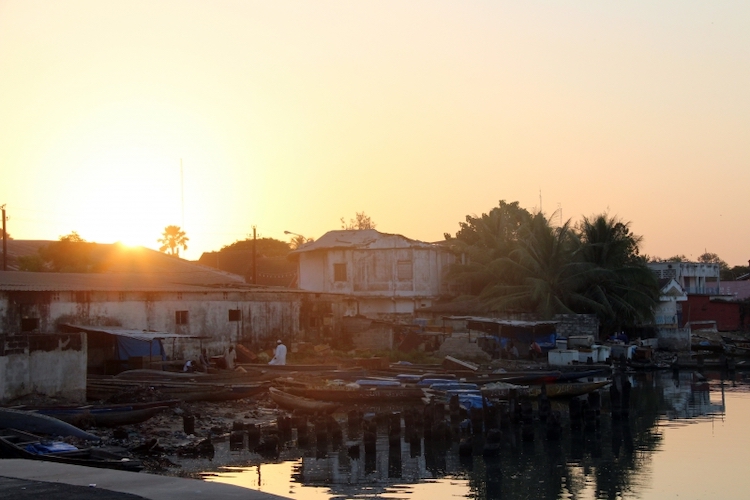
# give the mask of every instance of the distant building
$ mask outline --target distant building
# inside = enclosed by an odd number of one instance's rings
[[[369,317],[383,319],[411,318],[418,309],[430,307],[439,297],[449,295],[451,291],[445,278],[449,265],[455,261],[454,256],[445,248],[439,245],[410,239],[400,235],[382,233],[374,229],[364,230],[341,230],[329,231],[316,241],[304,245],[291,253],[298,258],[298,285],[300,289],[312,292],[343,294],[354,307],[356,314]]]
[[[750,290],[743,282],[721,282],[719,263],[671,262],[649,263],[650,267],[660,279],[671,279],[676,280],[687,296],[676,304],[678,327],[683,328],[692,323],[701,322],[715,322],[719,331],[735,331],[747,328],[750,323],[750,317],[746,318],[739,301],[747,298]],[[670,317],[657,312],[657,319]],[[662,301],[660,307],[669,305]],[[657,324],[662,329],[666,326]]]
[[[720,269],[719,264],[713,263],[677,262],[654,262],[647,265],[656,274],[659,279],[675,279],[687,294],[719,294],[720,282]]]

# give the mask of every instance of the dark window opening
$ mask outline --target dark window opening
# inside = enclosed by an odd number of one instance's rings
[[[400,281],[411,281],[413,278],[413,268],[411,260],[399,260],[397,263],[397,279]]]
[[[39,329],[39,318],[21,318],[21,332],[31,332],[35,331]]]
[[[184,325],[188,324],[188,311],[176,311],[175,316],[175,321],[177,325]]]
[[[334,264],[334,281],[347,281],[347,269],[345,263],[338,264]]]
[[[236,322],[241,321],[241,310],[237,309],[230,309],[228,312],[228,321],[232,322]]]

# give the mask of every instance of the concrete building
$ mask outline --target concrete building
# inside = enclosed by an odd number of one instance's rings
[[[720,269],[719,264],[713,263],[677,262],[654,262],[647,265],[656,274],[659,279],[675,279],[687,294],[719,294],[720,284]]]
[[[198,265],[144,248],[132,249],[113,246],[105,273],[67,273],[0,271],[0,374],[4,380],[20,380],[6,391],[6,398],[36,389],[27,381],[44,376],[32,371],[37,368],[66,374],[68,387],[60,389],[42,389],[42,393],[61,394],[71,387],[84,388],[86,368],[97,370],[106,362],[101,349],[86,350],[86,333],[71,331],[66,325],[92,326],[152,332],[166,332],[170,338],[165,343],[166,354],[177,359],[197,358],[201,344],[212,354],[221,354],[230,343],[241,344],[256,350],[273,345],[278,337],[290,343],[306,340],[313,341],[334,337],[339,327],[338,318],[351,313],[341,295],[314,294],[298,290],[247,285],[242,277]],[[64,355],[52,356],[59,365],[34,363],[34,344],[44,345],[40,351],[51,352],[47,342],[34,339],[64,333],[78,338],[73,342],[61,338],[59,352],[65,351]],[[81,345],[78,350],[67,346]]]
[[[400,235],[382,233],[374,229],[364,230],[342,230],[330,231],[314,242],[303,245],[292,253],[298,260],[299,289],[314,292],[344,294],[352,304],[357,315],[382,319],[400,319],[411,318],[418,309],[429,307],[439,297],[448,295],[452,292],[444,278],[450,264],[454,263],[454,256],[440,245],[413,240]]]

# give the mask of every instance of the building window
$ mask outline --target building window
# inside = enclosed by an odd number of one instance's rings
[[[188,323],[188,311],[176,311],[175,314],[175,323],[178,325],[187,325]]]
[[[230,309],[228,312],[228,321],[232,322],[236,322],[241,321],[241,310],[237,309]]]
[[[124,301],[126,300],[126,296],[124,292],[120,292],[119,295],[119,301]]]
[[[21,318],[21,333],[37,331],[39,328],[39,318]]]
[[[400,281],[411,281],[413,278],[413,268],[411,260],[397,260],[397,279]]]
[[[224,300],[228,300],[229,297],[228,292],[223,292],[223,298]]]
[[[180,292],[178,292],[177,295],[177,300],[182,300],[183,298],[183,294]]]
[[[338,263],[333,265],[334,267],[334,281],[341,282],[347,281],[347,270],[346,263]]]

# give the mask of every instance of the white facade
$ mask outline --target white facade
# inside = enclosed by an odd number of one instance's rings
[[[344,294],[357,304],[354,313],[370,317],[386,317],[412,315],[416,309],[431,306],[433,301],[448,292],[444,277],[449,265],[454,262],[454,256],[441,246],[409,239],[399,235],[386,234],[373,230],[344,230],[328,232],[317,241],[303,246],[295,252],[299,263],[299,289],[315,292]]]
[[[656,274],[659,279],[675,279],[687,294],[718,294],[720,287],[720,269],[719,264],[713,263],[671,262],[657,262],[648,264],[649,268]]]

